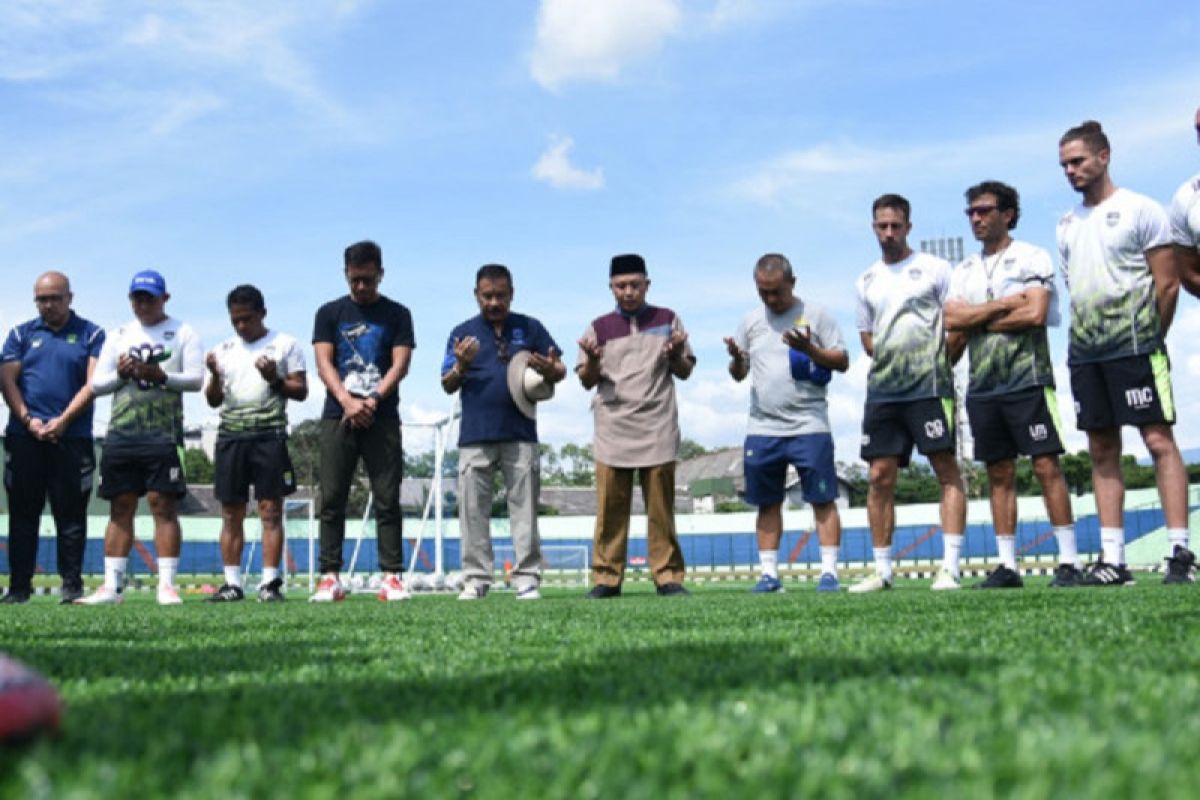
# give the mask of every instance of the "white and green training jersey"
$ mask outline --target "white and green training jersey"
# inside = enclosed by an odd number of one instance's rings
[[[224,399],[220,409],[219,434],[231,436],[251,436],[264,433],[283,434],[287,428],[286,398],[264,380],[255,364],[258,359],[264,356],[276,362],[277,373],[280,378],[305,371],[305,358],[296,339],[284,333],[270,331],[254,342],[247,343],[237,335],[221,343],[214,351],[218,366]]]
[[[973,330],[967,340],[970,365],[968,394],[973,397],[993,396],[1041,386],[1054,386],[1054,379],[1046,326],[1038,326],[1015,332],[989,332],[981,329]],[[1008,247],[992,255],[974,254],[962,262],[953,272],[948,298],[976,305],[1018,294],[1030,288],[1049,289],[1050,302],[1045,325],[1059,325],[1058,301],[1052,259],[1044,249],[1022,241],[1013,240]]]
[[[1174,195],[1170,210],[1171,236],[1174,243],[1181,246],[1200,249],[1200,173],[1183,184]]]
[[[183,442],[183,408],[181,392],[200,390],[203,377],[203,350],[199,339],[189,326],[168,316],[160,323],[147,327],[135,320],[107,333],[93,377],[93,387],[97,394],[113,393],[112,407],[105,444],[166,444],[181,446]],[[166,384],[147,384],[121,378],[117,371],[118,357],[124,353],[138,360],[157,362],[167,377]]]
[[[1156,303],[1154,280],[1145,255],[1146,251],[1171,244],[1167,215],[1159,205],[1149,198],[1126,189],[1117,189],[1115,193],[1095,207],[1078,206],[1060,219],[1057,229],[1057,242],[1066,283],[1070,293],[1071,317],[1068,360],[1070,364],[1096,362],[1154,352],[1162,348],[1161,326]]]
[[[858,329],[872,335],[874,353],[868,378],[867,397],[868,402],[888,402],[953,396],[950,366],[945,346],[942,308],[949,287],[951,268],[948,262],[926,253],[914,253],[900,262],[888,265],[881,260],[874,263],[856,282]]]

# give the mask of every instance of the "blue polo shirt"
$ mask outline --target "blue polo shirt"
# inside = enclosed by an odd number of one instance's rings
[[[21,367],[18,388],[31,416],[47,421],[61,415],[87,380],[88,359],[98,357],[106,335],[101,328],[72,312],[69,321],[58,331],[51,330],[39,317],[17,326],[11,330],[0,353],[0,363],[18,362]],[[70,438],[92,438],[93,404],[89,404],[85,410],[65,431],[64,436]],[[11,412],[5,435],[12,436],[29,436],[27,429]]]
[[[454,328],[448,339],[441,374],[451,369],[455,363],[454,340],[473,335],[479,342],[479,350],[465,374],[460,388],[462,411],[458,446],[493,442],[514,441],[537,442],[536,423],[523,414],[512,399],[507,386],[508,360],[500,360],[494,328],[480,314]],[[521,314],[510,313],[504,324],[502,336],[510,360],[518,351],[525,350],[547,356],[550,347],[562,352],[539,321]]]

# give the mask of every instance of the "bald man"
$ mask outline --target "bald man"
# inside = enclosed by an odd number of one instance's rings
[[[67,605],[83,595],[81,573],[86,537],[86,510],[96,469],[92,437],[93,393],[89,383],[105,336],[101,328],[73,313],[69,279],[60,272],[46,272],[33,285],[38,317],[13,328],[0,352],[0,388],[10,411],[5,440],[6,455],[5,480],[9,503],[9,589],[0,604],[26,603],[32,593],[32,577],[35,569],[40,519],[47,497],[57,530],[57,567],[62,580],[62,603]]]

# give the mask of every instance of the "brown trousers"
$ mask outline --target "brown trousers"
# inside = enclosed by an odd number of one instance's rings
[[[674,462],[647,467],[633,468],[614,467],[597,462],[595,468],[597,487],[597,514],[593,550],[592,578],[595,585],[618,586],[622,584],[626,563],[634,473],[638,475],[647,512],[649,561],[653,578],[657,585],[683,582],[685,569],[684,558],[676,533],[674,515]]]

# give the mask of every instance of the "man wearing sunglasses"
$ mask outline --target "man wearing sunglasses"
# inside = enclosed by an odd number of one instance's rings
[[[1077,587],[1082,579],[1068,489],[1058,461],[1063,448],[1046,326],[1058,325],[1058,308],[1052,260],[1045,250],[1011,237],[1020,215],[1018,191],[999,181],[985,181],[966,190],[966,213],[974,235],[981,244],[981,252],[970,256],[954,270],[944,312],[951,358],[954,362],[969,348],[970,370],[966,404],[974,441],[975,458],[986,465],[1000,563],[977,588],[990,589],[1021,588],[1024,582],[1017,568],[1015,536],[1017,522],[1016,455],[1030,456],[1059,548],[1060,562],[1050,586]]]
[[[185,477],[180,456],[183,444],[183,392],[200,390],[203,378],[203,346],[190,326],[166,314],[165,307],[170,298],[163,275],[148,269],[135,274],[128,293],[135,319],[108,334],[91,384],[97,395],[113,394],[112,408],[101,460],[99,496],[111,502],[110,520],[105,535],[105,577],[102,587],[77,603],[88,605],[120,603],[128,559],[134,540],[134,517],[140,496],[146,495],[154,521],[154,537],[159,579],[157,598],[159,605],[177,605],[182,603],[174,583],[182,541],[176,502],[186,494]]]
[[[39,316],[12,329],[0,354],[0,388],[10,411],[5,440],[5,484],[9,501],[9,590],[0,603],[26,603],[32,593],[41,514],[48,497],[55,523],[58,571],[62,579],[61,602],[67,605],[82,596],[82,565],[86,540],[86,510],[91,491],[95,467],[92,427],[94,395],[89,384],[105,337],[103,330],[70,309],[73,297],[67,275],[47,271],[36,280],[33,294]]]
[[[1187,475],[1172,431],[1176,416],[1165,339],[1175,312],[1179,286],[1167,214],[1153,199],[1115,185],[1109,174],[1110,144],[1099,123],[1090,120],[1067,131],[1059,140],[1059,162],[1069,183],[1081,196],[1082,202],[1059,220],[1056,238],[1072,304],[1068,359],[1078,427],[1088,435],[1103,555],[1085,572],[1085,586],[1131,585],[1135,580],[1125,563],[1124,482],[1121,470],[1122,426],[1136,426],[1153,460],[1168,537],[1167,583],[1193,583],[1195,556],[1189,548]]]
[[[646,508],[650,570],[660,596],[684,595],[684,558],[676,533],[674,515],[674,473],[680,438],[674,381],[688,379],[696,363],[681,320],[671,309],[649,305],[645,299],[650,283],[643,257],[635,254],[617,255],[611,260],[609,284],[617,309],[592,321],[579,341],[576,372],[585,390],[597,389],[592,401],[598,509],[594,537],[591,599],[615,598],[621,594],[626,558],[634,476],[640,480]]]
[[[494,572],[490,522],[495,473],[499,468],[504,478],[511,534],[516,560],[511,574],[518,600],[540,600],[541,551],[537,523],[539,487],[539,462],[535,407],[523,396],[514,395],[508,376],[515,366],[521,373],[517,391],[523,391],[524,372],[530,370],[551,386],[566,375],[557,344],[537,319],[510,311],[514,290],[511,273],[504,265],[488,264],[478,269],[474,295],[481,313],[455,327],[449,336],[442,365],[441,385],[448,394],[460,392],[462,411],[459,440],[459,515],[462,534],[465,585],[458,599],[475,601],[488,595]]]
[[[383,580],[378,596],[381,601],[402,601],[410,598],[400,576],[404,568],[400,492],[403,468],[398,386],[407,373],[415,342],[410,310],[378,292],[384,273],[381,250],[373,241],[362,241],[345,248],[343,269],[350,293],[321,307],[315,316],[313,344],[318,373],[327,390],[320,426],[320,581],[311,602],[343,601],[347,593],[340,581],[345,533],[346,506],[353,477],[360,457],[365,465],[373,496],[379,559]]]

